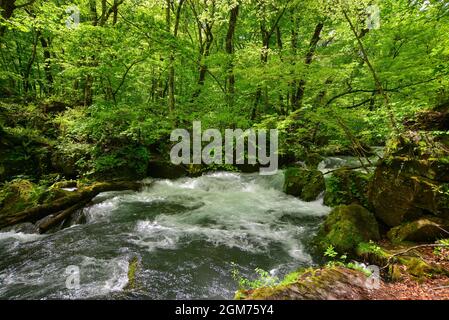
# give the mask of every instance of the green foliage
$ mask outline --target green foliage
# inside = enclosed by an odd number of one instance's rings
[[[449,243],[449,239],[442,239],[436,242],[436,243],[444,246],[440,247],[435,247],[434,250],[434,254],[438,256],[447,256],[448,254]],[[443,247],[446,246],[448,247]]]
[[[241,276],[239,271],[234,263],[232,263],[233,267],[232,274],[233,279],[237,282],[240,290],[249,290],[258,288],[263,287],[273,287],[279,284],[279,278],[271,276],[268,272],[260,268],[256,268],[255,271],[257,278],[253,280],[248,279]]]
[[[67,4],[52,0],[29,2],[15,8],[11,16],[1,21],[0,72],[0,96],[5,103],[0,103],[0,134],[21,138],[20,149],[8,150],[8,160],[0,154],[0,177],[12,178],[19,173],[9,169],[13,166],[23,167],[23,162],[33,160],[31,167],[40,166],[37,175],[26,169],[27,176],[49,174],[52,168],[66,176],[89,176],[106,175],[119,170],[138,176],[145,173],[145,161],[156,153],[167,154],[170,144],[168,137],[173,128],[190,128],[193,120],[201,120],[204,128],[262,128],[279,130],[279,154],[293,160],[306,160],[310,154],[348,153],[356,139],[363,145],[381,145],[397,134],[391,131],[390,117],[392,113],[401,130],[405,119],[410,119],[420,111],[447,103],[449,59],[448,42],[448,11],[443,1],[436,1],[423,5],[423,1],[391,0],[379,2],[381,22],[380,29],[367,30],[367,7],[373,3],[367,0],[347,1],[224,0],[204,1],[173,1],[168,17],[164,1],[75,1],[80,17],[79,25],[67,27]],[[366,59],[370,61],[388,96],[388,106],[376,83]],[[369,57],[363,57],[347,18],[353,22]],[[230,11],[238,5],[239,10],[232,39],[227,39],[231,29]],[[49,157],[45,148],[54,147],[53,164],[42,165]],[[314,34],[322,22],[323,26],[314,47]],[[442,131],[438,139],[447,139],[447,132]]]
[[[324,253],[324,256],[327,257],[331,258],[335,258],[338,254],[335,250],[334,246],[333,245],[329,245]]]

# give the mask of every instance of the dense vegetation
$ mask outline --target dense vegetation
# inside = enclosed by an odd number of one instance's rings
[[[352,273],[339,270],[350,257],[384,265],[389,278],[398,278],[404,269],[417,279],[432,274],[449,275],[449,269],[410,257],[397,259],[396,248],[378,246],[373,241],[388,240],[389,244],[444,241],[449,229],[449,0],[136,0],[0,0],[0,228],[23,222],[32,222],[39,232],[45,232],[64,221],[99,193],[108,190],[139,189],[140,183],[129,183],[149,176],[172,178],[185,174],[196,176],[207,170],[252,170],[229,166],[199,166],[175,167],[169,163],[170,134],[174,128],[192,128],[193,121],[201,121],[203,128],[279,129],[279,163],[286,169],[284,191],[305,201],[312,201],[325,192],[324,204],[334,209],[322,225],[313,244],[321,253],[344,260],[323,273],[328,279],[346,284]],[[302,276],[315,278],[315,271],[292,273],[272,291],[244,291],[267,283],[237,278],[244,286],[238,297],[292,297],[291,286]],[[325,173],[316,170],[324,156],[353,155],[361,165]],[[139,261],[133,259],[129,275],[134,279]],[[447,242],[438,242],[436,247],[447,256]],[[384,146],[385,156],[379,156],[373,151],[376,146]],[[265,271],[258,269],[262,279],[273,280]],[[309,298],[310,288],[298,296]],[[63,187],[78,187],[77,192],[68,191]],[[322,287],[330,290],[333,286],[326,281]],[[116,185],[112,180],[123,180]]]
[[[148,159],[161,154],[166,158],[169,133],[175,127],[190,128],[193,120],[201,120],[204,128],[277,128],[281,130],[281,155],[302,160],[309,153],[347,153],[354,149],[363,157],[364,146],[384,144],[387,138],[401,130],[403,119],[414,115],[416,111],[444,105],[447,100],[448,44],[447,1],[340,1],[229,0],[73,1],[32,1],[7,0],[1,2],[0,61],[0,128],[2,145],[0,175],[8,180],[18,175],[37,177],[57,172],[68,177],[114,176],[119,173],[131,176],[146,176]],[[380,6],[380,23],[376,17],[370,5]]]

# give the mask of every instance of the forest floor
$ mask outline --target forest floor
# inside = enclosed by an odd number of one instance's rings
[[[400,281],[392,282],[386,282],[382,281],[379,289],[368,292],[370,300],[449,300],[449,277],[445,275],[434,275],[430,278],[416,279],[409,275],[403,277]],[[427,262],[439,265],[449,271],[449,260],[448,255],[435,255],[432,248],[422,248],[418,250],[420,256]]]

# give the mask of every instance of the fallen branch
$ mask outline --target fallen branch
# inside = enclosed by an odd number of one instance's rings
[[[66,219],[70,217],[73,213],[82,208],[90,202],[90,200],[86,200],[76,204],[69,208],[60,212],[54,216],[52,215],[46,217],[43,221],[39,222],[36,226],[41,234],[46,232],[51,228],[59,223],[63,222]]]
[[[366,167],[368,168],[372,167],[376,167],[374,166],[359,166],[355,167],[342,167],[328,171],[322,175],[326,175],[340,170],[355,170],[362,169]]]
[[[138,182],[99,182],[59,199],[47,204],[43,204],[20,212],[5,216],[0,218],[0,229],[20,223],[25,222],[30,222],[35,223],[43,218],[52,214],[58,213],[80,203],[86,202],[90,202],[94,197],[103,192],[112,191],[139,190],[142,184]]]
[[[394,254],[389,257],[387,261],[387,264],[383,267],[380,269],[384,269],[391,265],[391,261],[395,258],[402,255],[409,253],[411,251],[422,248],[445,248],[449,247],[449,245],[445,244],[426,244],[422,245],[419,245],[411,247],[405,250]]]

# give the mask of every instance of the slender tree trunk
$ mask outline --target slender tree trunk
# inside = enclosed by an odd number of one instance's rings
[[[199,96],[201,92],[201,87],[204,86],[206,76],[207,72],[208,71],[207,66],[202,60],[206,58],[210,55],[210,50],[213,43],[214,38],[212,32],[212,25],[209,23],[205,23],[205,29],[206,37],[205,44],[201,46],[202,48],[200,53],[199,64],[199,75],[197,83],[198,87],[195,91],[193,95],[193,100]]]
[[[171,114],[175,108],[175,66],[174,68],[175,59],[173,51],[172,51],[169,58],[168,79],[168,109]],[[171,8],[172,0],[166,0],[166,31],[171,35],[171,24],[172,26],[171,17]],[[175,39],[177,36],[179,26],[180,18],[181,11],[184,0],[180,0],[177,8],[175,21],[173,35]]]
[[[372,75],[375,82],[376,88],[383,98],[389,116],[390,124],[395,133],[399,135],[399,129],[397,125],[393,111],[391,108],[390,99],[388,93],[384,89],[380,78],[370,60],[367,52],[362,41],[361,35],[357,32],[356,28],[345,9],[343,9],[343,13],[357,41],[359,48],[362,53],[363,59],[367,65]]]
[[[25,93],[28,93],[30,88],[32,88],[30,85],[30,76],[32,71],[32,67],[35,61],[37,52],[37,44],[40,33],[36,31],[36,35],[33,44],[31,56],[26,67],[23,77],[24,77],[24,87]]]
[[[229,61],[227,67],[227,73],[226,86],[228,103],[231,107],[234,103],[235,87],[234,64],[233,60],[234,50],[234,38],[237,21],[239,13],[239,5],[234,6],[231,10],[228,29],[226,37],[226,52],[229,57]]]
[[[305,66],[308,67],[310,66],[313,60],[316,50],[324,25],[322,22],[321,22],[316,25],[314,33],[310,42],[309,48],[306,55],[305,62]],[[294,98],[293,108],[296,110],[301,107],[305,92],[306,81],[303,77],[299,82],[296,94]]]
[[[51,54],[49,50],[50,39],[45,39],[42,35],[40,38],[41,45],[43,49],[44,61],[44,69],[46,80],[46,91],[51,94],[53,90],[53,78],[51,70]]]

